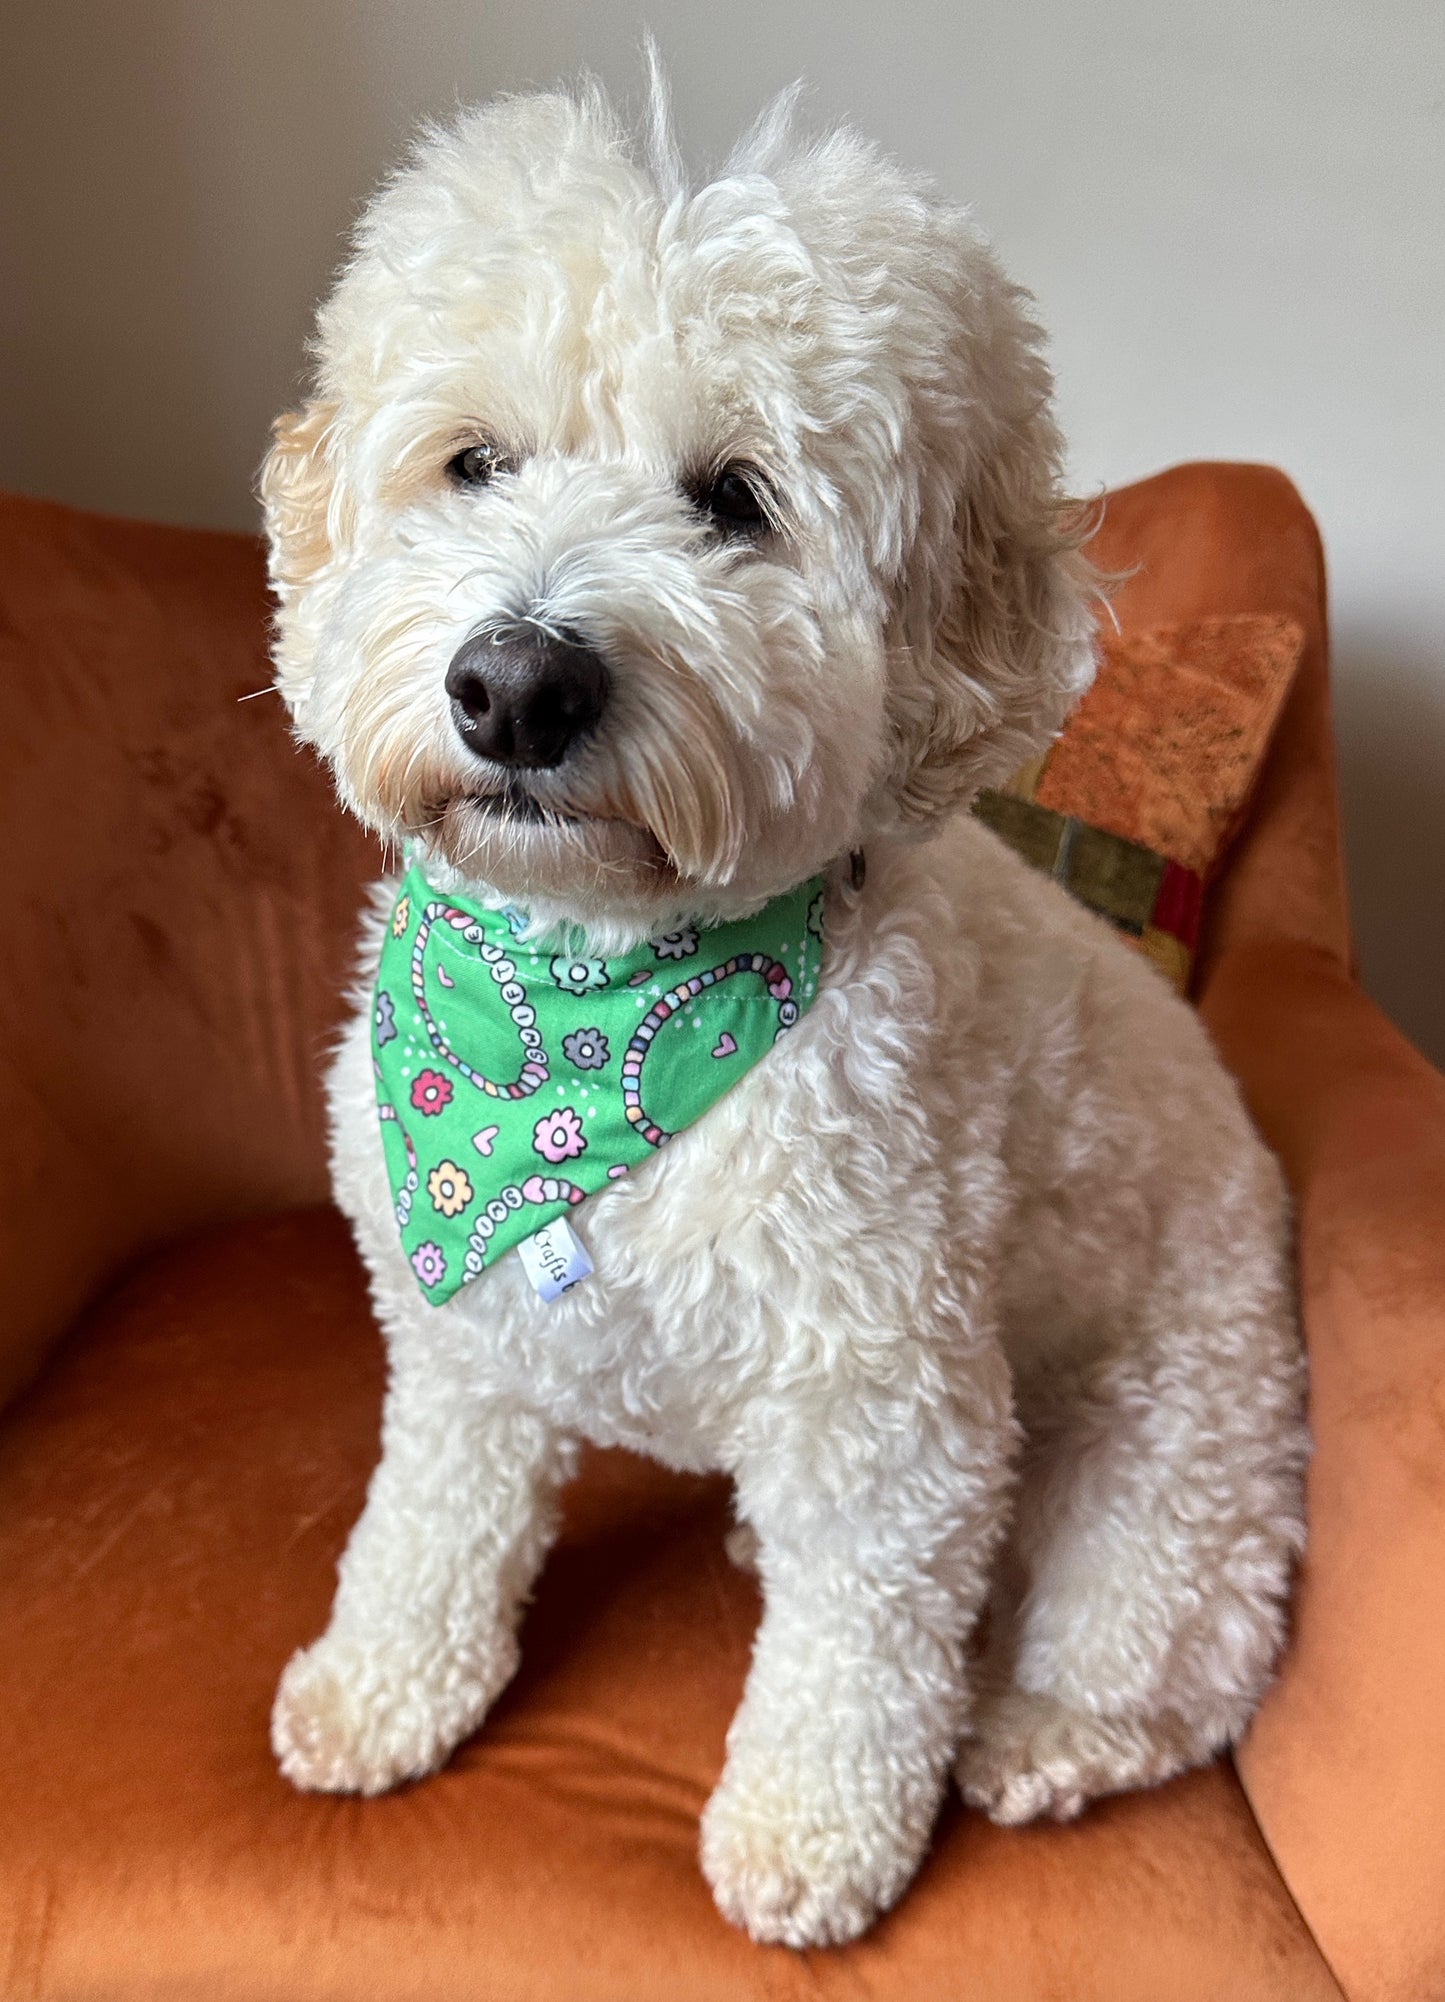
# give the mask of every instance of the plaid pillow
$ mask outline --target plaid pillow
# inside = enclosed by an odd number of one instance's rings
[[[1303,633],[1297,622],[1281,616],[1240,614],[1105,638],[1098,675],[1051,751],[1019,772],[1005,789],[980,792],[972,809],[1029,862],[1051,874],[1082,902],[1106,917],[1186,992],[1196,950],[1205,888],[1248,810],[1273,731],[1302,655]]]

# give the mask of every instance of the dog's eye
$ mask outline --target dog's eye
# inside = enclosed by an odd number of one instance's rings
[[[755,468],[732,463],[690,489],[690,497],[698,510],[706,515],[725,533],[740,536],[759,536],[771,525],[772,515],[763,477]]]
[[[505,470],[506,461],[496,447],[488,442],[470,446],[456,453],[447,465],[447,472],[458,484],[469,486],[486,485],[497,471]]]

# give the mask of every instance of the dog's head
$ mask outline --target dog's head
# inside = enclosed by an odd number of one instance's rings
[[[332,764],[344,799],[385,837],[410,837],[472,882],[592,928],[647,928],[666,915],[729,916],[789,886],[880,831],[927,824],[1044,747],[1092,671],[1090,580],[1059,485],[1059,447],[1036,323],[967,219],[849,132],[800,142],[785,108],[766,119],[712,184],[688,193],[661,125],[640,159],[598,93],[507,99],[428,136],[362,219],[354,257],[320,316],[316,399],[280,423],[261,478],[279,607],[278,678],[299,730]]]

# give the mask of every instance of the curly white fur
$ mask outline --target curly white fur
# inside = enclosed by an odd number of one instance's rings
[[[381,1151],[365,1014],[348,1031],[331,1076],[334,1186],[364,1254],[391,1357],[382,1460],[344,1559],[331,1627],[287,1667],[274,1712],[276,1752],[298,1785],[371,1792],[434,1769],[479,1724],[515,1666],[517,1616],[546,1549],[579,1438],[732,1474],[767,1603],[723,1775],[703,1819],[702,1862],[723,1912],[759,1937],[803,1945],[850,1939],[903,1891],[926,1844],[948,1770],[998,1820],[1073,1814],[1094,1794],[1161,1779],[1237,1738],[1271,1674],[1301,1521],[1302,1395],[1282,1183],[1195,1019],[1149,968],[955,808],[1046,744],[1091,672],[1090,580],[1060,490],[1038,329],[967,219],[847,132],[800,142],[785,106],[765,120],[711,185],[687,192],[659,108],[643,161],[595,92],[505,100],[430,135],[362,221],[356,255],[321,317],[317,400],[280,426],[263,479],[279,600],[279,685],[355,810],[482,894],[526,901],[537,929],[577,924],[605,951],[683,921],[737,916],[820,868],[829,871],[829,950],[818,1003],[769,1057],[695,1126],[581,1215],[596,1277],[544,1307],[511,1257],[439,1310],[425,1303],[401,1253]],[[526,784],[543,811],[521,820],[453,727],[442,675],[469,633],[517,614],[584,634],[608,659],[613,694],[594,737]],[[774,497],[771,531],[745,545],[712,532],[687,495],[699,467],[756,466]],[[447,461],[485,438],[504,469],[480,492],[447,480]],[[867,843],[867,887],[852,892],[842,856]]]

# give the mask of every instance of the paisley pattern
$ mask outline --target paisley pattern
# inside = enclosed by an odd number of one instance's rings
[[[822,959],[824,897],[821,878],[810,879],[744,921],[662,935],[629,953],[603,958],[532,950],[518,934],[524,925],[514,910],[492,911],[455,893],[438,894],[415,864],[404,877],[384,937],[374,999],[372,1045],[382,1137],[402,1246],[424,1296],[440,1305],[525,1238],[618,1180],[709,1109],[791,1028],[817,997]]]

